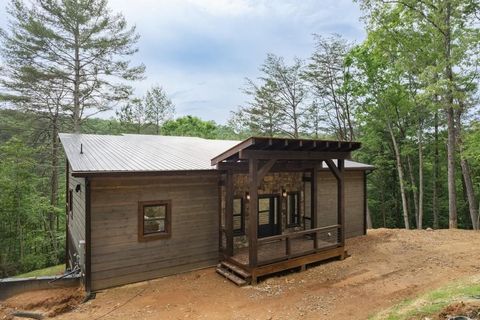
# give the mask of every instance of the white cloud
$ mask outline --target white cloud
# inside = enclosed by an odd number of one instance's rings
[[[361,40],[364,36],[358,5],[351,0],[150,0],[110,0],[109,5],[113,12],[123,12],[129,24],[136,25],[141,38],[138,44],[139,51],[132,61],[145,63],[147,70],[147,79],[136,85],[138,94],[142,94],[153,84],[161,84],[171,94],[180,115],[192,113],[206,119],[212,119],[223,123],[227,120],[230,110],[245,102],[246,98],[241,91],[245,77],[254,78],[258,76],[258,68],[268,52],[284,56],[288,61],[295,56],[307,58],[313,49],[312,33],[327,34],[335,32],[343,35],[350,40]],[[4,7],[8,0],[0,0],[0,7]],[[4,21],[5,13],[1,12],[0,19]]]

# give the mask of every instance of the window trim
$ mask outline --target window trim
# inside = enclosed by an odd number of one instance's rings
[[[172,234],[171,225],[172,224],[171,217],[171,210],[172,204],[171,200],[158,200],[154,201],[142,201],[138,202],[138,241],[144,242],[153,240],[170,238]],[[144,231],[144,208],[150,206],[166,206],[165,215],[165,232],[157,232],[145,234]]]
[[[300,201],[301,194],[298,190],[293,192],[288,192],[287,195],[286,199],[287,221],[287,226],[288,228],[301,226],[301,209],[300,211],[301,199]],[[292,195],[297,195],[297,213],[295,216],[297,217],[296,222],[292,223],[291,224],[289,213],[290,208],[289,203],[289,197]]]
[[[235,212],[232,212],[232,227],[233,235],[236,236],[241,236],[245,235],[245,211],[244,198],[242,197],[234,197],[233,201],[238,200],[240,200],[241,211],[240,214],[235,214]],[[235,217],[236,216],[240,216],[240,218],[241,224],[240,229],[234,229],[233,226],[233,221]],[[234,207],[235,206],[231,207],[234,208]]]

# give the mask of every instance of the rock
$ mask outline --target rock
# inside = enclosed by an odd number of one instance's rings
[[[429,227],[429,228],[426,229],[426,231],[433,231],[433,229]]]

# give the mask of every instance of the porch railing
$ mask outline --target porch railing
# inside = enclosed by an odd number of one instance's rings
[[[258,251],[258,265],[265,265],[302,256],[337,247],[340,245],[339,236],[341,229],[341,225],[337,224],[328,226],[311,229],[274,236],[257,239]]]

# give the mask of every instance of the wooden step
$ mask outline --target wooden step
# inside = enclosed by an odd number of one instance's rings
[[[217,267],[215,271],[229,280],[235,283],[236,285],[241,286],[245,285],[247,282],[226,269],[222,267]]]
[[[247,279],[251,277],[250,273],[249,273],[243,269],[227,261],[222,261],[221,264],[223,267],[232,271],[236,274],[240,276],[245,279]]]

